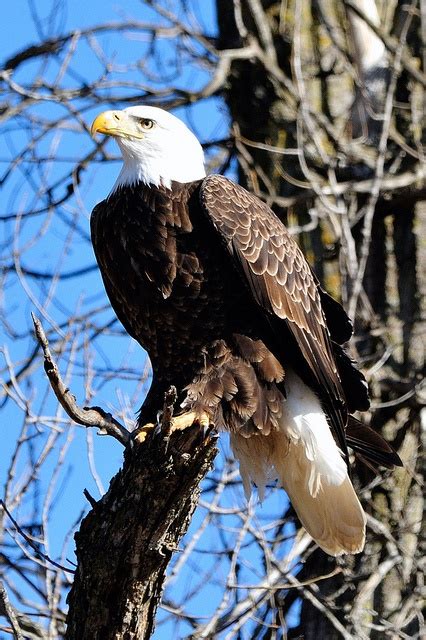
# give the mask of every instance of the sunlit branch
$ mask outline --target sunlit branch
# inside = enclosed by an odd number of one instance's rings
[[[66,412],[72,420],[84,426],[98,428],[99,433],[111,435],[125,446],[129,444],[131,437],[130,432],[111,415],[99,407],[80,408],[77,404],[75,398],[63,382],[57,366],[52,357],[46,335],[40,321],[32,314],[35,332],[38,341],[43,350],[44,358],[44,367],[55,395]]]

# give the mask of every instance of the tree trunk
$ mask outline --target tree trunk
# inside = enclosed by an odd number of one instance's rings
[[[73,586],[68,598],[69,606],[67,640],[144,640],[149,638],[154,630],[155,616],[161,596],[167,566],[182,537],[186,533],[200,493],[200,482],[211,467],[216,454],[215,437],[208,435],[205,439],[198,425],[184,431],[172,434],[167,446],[161,436],[154,436],[143,444],[136,444],[127,450],[123,467],[111,482],[109,490],[84,519],[76,536],[78,566]]]

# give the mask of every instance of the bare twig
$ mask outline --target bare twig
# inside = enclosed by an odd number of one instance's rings
[[[25,640],[23,635],[14,609],[9,601],[8,596],[2,581],[0,581],[0,615],[4,615],[10,623],[12,628],[13,636],[15,640]]]
[[[41,552],[39,548],[29,536],[25,532],[15,519],[13,517],[3,500],[0,499],[0,506],[5,512],[11,521],[14,527],[19,534],[33,550],[37,556],[39,556],[44,560],[57,568],[70,573],[74,573],[74,570],[61,565],[51,558],[46,554]]]
[[[314,577],[308,580],[302,581],[283,583],[277,583],[269,586],[268,589],[276,591],[277,590],[286,590],[298,588],[306,586],[310,586],[324,580],[326,580],[337,575],[343,572],[341,567],[336,567],[333,571],[325,575]],[[237,589],[258,590],[260,585],[251,585],[233,584],[228,585],[229,588]]]
[[[98,428],[99,432],[111,435],[126,447],[130,442],[131,436],[129,431],[111,415],[99,407],[80,408],[77,404],[75,398],[63,382],[57,366],[52,357],[46,335],[40,321],[32,314],[35,332],[37,339],[43,350],[44,356],[44,368],[49,379],[52,388],[58,400],[70,418],[79,424],[88,427],[93,427]]]

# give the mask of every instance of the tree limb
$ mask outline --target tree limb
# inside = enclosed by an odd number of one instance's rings
[[[56,397],[70,418],[79,424],[88,427],[97,427],[100,433],[111,435],[125,446],[130,443],[131,435],[129,431],[110,414],[106,412],[100,407],[86,407],[82,408],[77,405],[76,400],[70,391],[65,385],[62,379],[57,366],[53,359],[49,348],[49,344],[41,322],[32,314],[36,337],[43,350],[44,356],[44,368]]]
[[[112,481],[108,492],[95,506],[84,520],[76,537],[78,566],[74,584],[68,598],[69,608],[67,640],[87,640],[148,639],[153,632],[156,610],[160,601],[167,565],[188,527],[200,493],[200,482],[211,467],[217,451],[215,444],[216,438],[210,434],[205,439],[203,431],[196,425],[182,432],[175,432],[170,435],[167,448],[159,446],[162,435],[149,438],[143,445],[136,445],[127,449],[123,468]]]
[[[113,478],[108,493],[98,502],[91,500],[92,510],[83,521],[79,532],[76,536],[78,564],[72,589],[69,595],[68,640],[148,639],[153,632],[156,610],[160,601],[167,565],[188,527],[200,493],[200,483],[212,465],[217,450],[215,446],[216,437],[195,425],[184,431],[169,432],[177,390],[171,388],[165,397],[161,429],[141,444],[114,418],[98,407],[80,408],[62,380],[57,366],[52,357],[44,330],[39,320],[32,314],[37,339],[42,347],[44,355],[44,367],[55,395],[69,416],[76,422],[85,426],[95,426],[127,445],[123,469]]]
[[[15,611],[13,607],[10,603],[8,598],[7,593],[2,582],[0,580],[0,615],[5,616],[11,625],[12,629],[12,633],[15,640],[24,640]]]

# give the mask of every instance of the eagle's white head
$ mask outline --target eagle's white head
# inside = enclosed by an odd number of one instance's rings
[[[107,111],[101,114],[93,121],[91,134],[101,133],[115,137],[123,156],[123,166],[112,191],[121,186],[131,185],[141,182],[148,184],[170,188],[172,180],[183,183],[191,182],[205,177],[204,156],[202,148],[196,137],[181,120],[160,108],[148,106],[137,106],[115,111]]]

